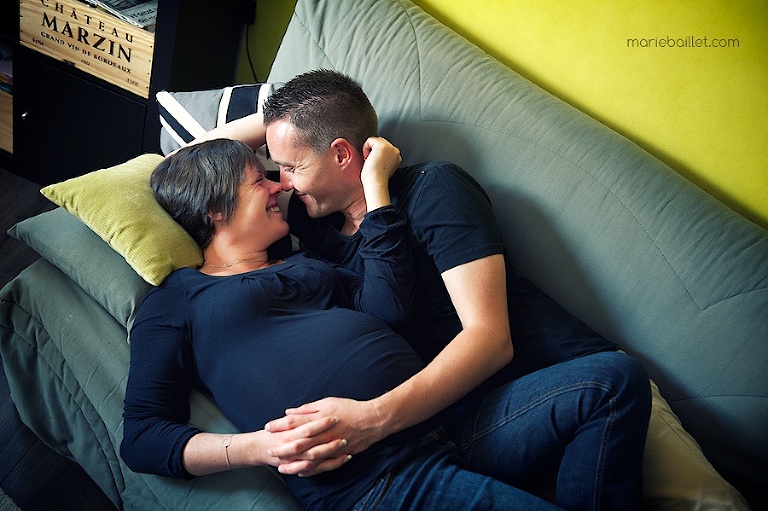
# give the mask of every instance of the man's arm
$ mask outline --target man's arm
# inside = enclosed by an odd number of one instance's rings
[[[257,149],[266,143],[266,129],[263,122],[263,116],[261,112],[258,112],[229,122],[213,129],[189,143],[188,145],[193,145],[203,141],[224,138],[242,141],[254,150]]]
[[[342,452],[357,454],[376,442],[394,433],[424,421],[456,402],[508,363],[513,355],[507,307],[505,263],[502,255],[492,255],[445,271],[442,276],[464,329],[442,350],[435,359],[420,372],[393,390],[373,400],[362,402],[346,399],[328,398],[287,411],[286,417],[270,422],[266,427],[270,432],[286,431],[317,418],[334,416],[340,419],[334,430],[348,442]],[[318,443],[318,447],[299,453],[294,446],[274,447],[271,453],[285,462],[279,469],[284,473],[311,475],[335,468],[334,463],[322,461],[319,450],[329,451],[327,446]]]
[[[419,373],[389,393],[380,397],[377,404],[381,414],[385,419],[385,436],[423,421],[443,410],[463,397],[512,360],[513,353],[507,309],[505,267],[503,255],[494,255],[461,265],[442,273],[445,283],[462,324],[462,331]]]

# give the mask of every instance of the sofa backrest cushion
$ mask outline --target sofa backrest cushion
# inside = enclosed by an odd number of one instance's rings
[[[465,168],[484,186],[492,200],[514,266],[588,324],[643,361],[687,429],[692,432],[713,462],[726,476],[756,482],[767,480],[768,424],[768,345],[768,232],[736,214],[623,137],[531,83],[433,19],[408,0],[300,0],[267,81],[280,83],[310,69],[331,68],[345,72],[362,84],[380,115],[380,132],[400,147],[406,165],[429,159],[450,159]]]

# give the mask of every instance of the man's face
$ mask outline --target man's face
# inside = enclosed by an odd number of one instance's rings
[[[280,182],[284,191],[292,191],[305,204],[308,214],[316,219],[344,209],[341,185],[341,172],[337,163],[336,152],[330,147],[323,153],[317,153],[309,146],[300,142],[294,125],[287,121],[275,121],[266,128],[266,138],[270,156],[280,169]]]

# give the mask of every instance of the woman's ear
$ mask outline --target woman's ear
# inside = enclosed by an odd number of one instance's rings
[[[223,221],[224,217],[223,213],[221,212],[214,213],[209,211],[208,215],[214,223],[220,223]]]

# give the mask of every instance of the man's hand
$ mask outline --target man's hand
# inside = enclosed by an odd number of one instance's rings
[[[272,434],[279,435],[290,434],[291,440],[280,445],[273,444],[269,454],[279,460],[278,470],[284,474],[297,474],[303,477],[310,476],[338,468],[353,455],[361,452],[386,436],[381,427],[382,420],[374,403],[370,401],[364,402],[341,398],[327,398],[286,411],[286,416],[269,422],[264,428]],[[329,430],[323,430],[317,435],[310,435],[311,429],[303,429],[312,424],[328,419],[336,419],[337,423]],[[329,434],[333,435],[332,439],[327,438]]]
[[[283,474],[304,476],[309,474],[304,472],[310,468],[321,466],[320,472],[338,468],[351,458],[346,451],[347,441],[339,436],[339,432],[335,429],[339,421],[338,417],[333,416],[314,418],[303,416],[301,420],[289,421],[292,426],[278,431],[271,425],[276,421],[269,422],[263,430],[253,433],[259,436],[257,443],[262,454],[253,454],[264,463],[275,467]],[[286,421],[284,418],[277,421]]]

